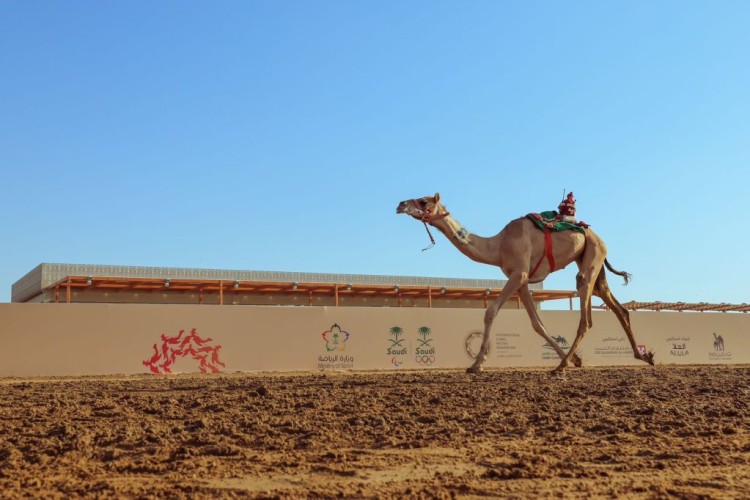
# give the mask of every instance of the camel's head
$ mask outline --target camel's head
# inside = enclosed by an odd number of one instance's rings
[[[434,197],[428,196],[420,198],[407,200],[400,202],[396,210],[397,214],[403,213],[409,215],[422,222],[428,222],[445,217],[448,213],[444,206],[440,202],[440,196],[437,192]]]

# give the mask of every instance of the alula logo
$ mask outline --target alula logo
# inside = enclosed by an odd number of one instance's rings
[[[337,351],[338,352],[345,352],[346,344],[350,336],[349,332],[342,330],[338,324],[334,323],[329,330],[327,330],[321,333],[322,338],[326,341],[326,351],[331,352]]]

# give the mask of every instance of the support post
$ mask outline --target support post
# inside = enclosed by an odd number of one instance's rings
[[[67,287],[66,294],[66,303],[71,303],[71,282],[70,277],[67,278],[66,289]]]
[[[432,287],[428,287],[428,307],[431,308],[432,308]]]
[[[339,305],[339,287],[338,283],[336,284],[335,285],[335,306],[338,307]]]
[[[223,305],[224,303],[224,284],[223,280],[220,280],[219,285],[219,305]]]

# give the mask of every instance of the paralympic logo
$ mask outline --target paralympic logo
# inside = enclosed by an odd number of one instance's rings
[[[403,357],[408,354],[408,349],[403,343],[407,340],[403,337],[405,333],[403,328],[399,326],[392,326],[389,331],[390,338],[388,339],[389,345],[387,348],[387,355],[391,356],[391,364],[397,368],[403,365],[404,362]]]

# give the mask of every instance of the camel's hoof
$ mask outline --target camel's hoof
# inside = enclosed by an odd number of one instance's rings
[[[653,351],[649,351],[646,355],[642,355],[641,359],[646,362],[652,366],[654,366],[655,365],[654,360],[654,355]]]
[[[564,360],[551,372],[554,374],[562,375],[569,364]]]
[[[654,353],[650,351],[644,354],[638,353],[635,356],[636,359],[643,361],[647,363],[652,366],[654,366],[655,365],[654,360]]]
[[[558,367],[550,372],[550,376],[556,377],[558,379],[562,380],[566,380],[565,371],[564,373],[564,368],[562,368]]]
[[[467,369],[467,373],[479,373],[482,371],[482,367],[480,366],[472,366],[468,368]]]

